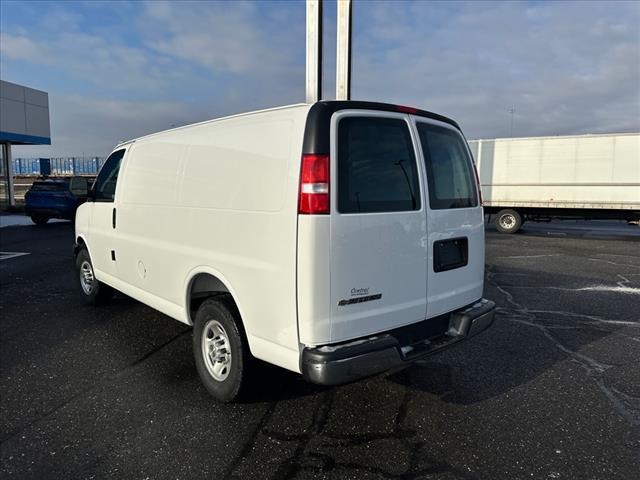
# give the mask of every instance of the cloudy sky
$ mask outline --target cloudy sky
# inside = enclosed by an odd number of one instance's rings
[[[10,2],[0,2],[0,74],[3,79],[50,92],[52,147],[16,147],[14,156],[105,155],[119,141],[170,127],[249,110],[304,101],[305,2],[105,2]],[[353,98],[405,104],[445,114],[457,119],[470,139],[510,136],[511,105],[515,107],[513,135],[521,136],[640,131],[640,2],[400,2],[354,1]],[[325,99],[334,97],[335,47],[335,2],[325,1]]]

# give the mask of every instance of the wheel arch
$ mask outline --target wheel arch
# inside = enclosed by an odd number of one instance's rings
[[[210,267],[204,266],[194,268],[190,271],[185,282],[185,317],[192,326],[197,308],[202,301],[213,296],[224,294],[228,294],[231,298],[238,310],[244,331],[248,334],[243,307],[235,290],[226,277],[220,272]]]
[[[77,257],[77,256],[81,249],[86,249],[89,254],[89,258],[93,258],[91,252],[91,251],[84,235],[79,233],[76,237],[73,251],[74,253],[74,258]]]

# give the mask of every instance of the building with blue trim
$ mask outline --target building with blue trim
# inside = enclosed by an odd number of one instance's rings
[[[48,93],[6,81],[0,80],[0,123],[1,171],[9,206],[15,206],[15,196],[13,184],[13,174],[11,145],[51,145]]]

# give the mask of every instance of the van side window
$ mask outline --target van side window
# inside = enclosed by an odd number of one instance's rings
[[[347,117],[340,120],[338,130],[338,186],[338,212],[343,213],[364,213],[420,210],[421,206],[419,182],[416,161],[409,130],[405,121],[400,119],[365,117]]]
[[[124,155],[124,150],[118,150],[110,155],[101,169],[96,179],[93,189],[93,196],[95,201],[104,202],[114,202],[117,180],[122,159]]]
[[[431,209],[446,209],[476,207],[478,203],[472,164],[462,137],[456,132],[444,127],[418,122],[417,127],[424,156],[429,192],[429,201]]]

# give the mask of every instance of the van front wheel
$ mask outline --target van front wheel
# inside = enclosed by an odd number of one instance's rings
[[[499,211],[496,217],[495,224],[498,231],[502,233],[514,233],[518,231],[523,223],[521,215],[515,210],[509,209],[506,209]]]
[[[83,249],[78,252],[75,263],[76,269],[76,277],[79,290],[85,304],[92,305],[100,305],[109,301],[114,293],[113,288],[101,282],[95,278],[92,262],[87,250]]]
[[[203,384],[211,395],[221,402],[231,402],[237,399],[243,392],[246,386],[251,360],[247,342],[242,327],[240,316],[230,296],[222,295],[203,301],[196,314],[193,333],[193,345],[196,367]]]

